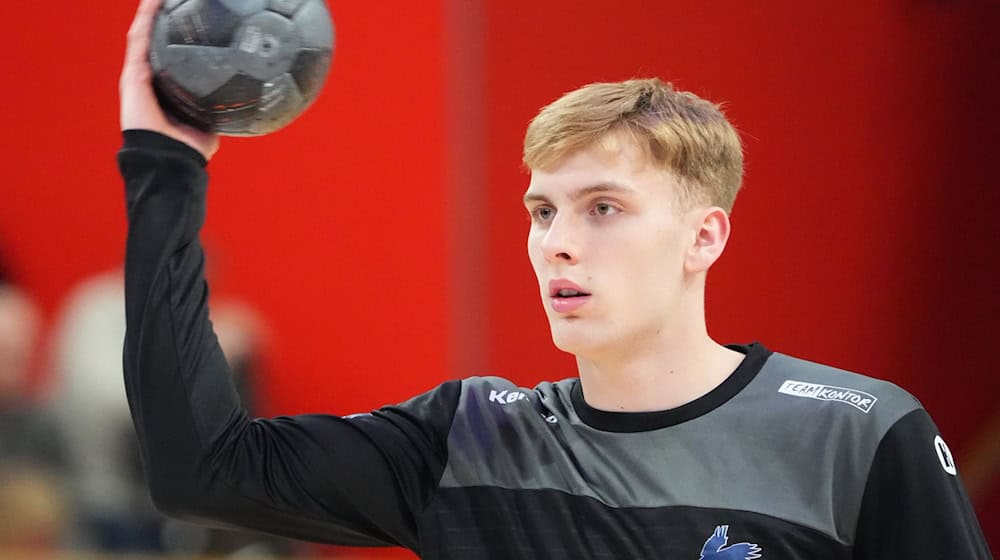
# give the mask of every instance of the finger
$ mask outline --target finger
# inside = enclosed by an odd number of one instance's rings
[[[140,0],[133,21],[128,31],[125,58],[119,84],[120,92],[130,83],[147,83],[151,77],[151,72],[148,59],[153,25],[163,0]]]
[[[163,0],[141,0],[132,23],[128,32],[128,38],[126,50],[126,63],[133,63],[146,60],[154,20]]]
[[[150,23],[159,9],[163,1],[164,0],[140,0],[132,26]]]

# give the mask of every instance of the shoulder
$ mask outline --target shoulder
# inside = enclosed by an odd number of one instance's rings
[[[467,377],[461,381],[461,389],[455,412],[455,429],[490,426],[519,429],[534,430],[540,419],[549,423],[557,422],[561,419],[568,419],[572,414],[570,395],[577,379],[571,378],[556,382],[543,382],[533,387],[522,386],[506,378],[494,376]]]
[[[383,408],[382,411],[397,411],[414,417],[445,419],[444,424],[450,427],[455,418],[471,415],[481,420],[489,418],[494,422],[501,417],[514,417],[520,415],[533,416],[561,391],[568,396],[570,379],[559,383],[543,383],[533,388],[523,387],[506,378],[495,376],[475,376],[444,382],[401,403]]]
[[[902,418],[912,412],[923,409],[920,402],[911,394],[894,383],[882,379],[779,353],[773,353],[761,371],[756,384],[773,392],[775,402],[781,404],[780,408],[827,418],[847,418],[854,424],[868,428],[878,439]]]
[[[533,387],[527,387],[519,385],[513,381],[504,377],[498,376],[472,376],[461,379],[463,391],[504,390],[522,392],[526,394],[530,393],[547,394],[561,390],[565,390],[567,386],[575,382],[575,378],[570,378],[555,382],[545,381],[539,383]]]
[[[496,376],[477,376],[461,379],[461,395],[459,399],[459,407],[478,407],[482,406],[506,408],[520,402],[532,404],[535,409],[545,403],[568,398],[576,379],[570,378],[555,382],[544,381],[532,387],[521,386],[507,378]]]
[[[432,413],[460,414],[471,410],[488,408],[503,409],[508,413],[519,410],[518,404],[526,404],[528,409],[535,409],[542,403],[550,401],[561,395],[568,395],[575,380],[569,379],[555,383],[547,382],[541,383],[533,388],[520,386],[509,379],[497,376],[474,376],[446,381],[401,403],[383,408],[409,411],[420,415]]]
[[[552,458],[560,455],[566,435],[565,429],[571,422],[567,396],[574,382],[542,383],[534,387],[524,387],[503,377],[486,376],[465,378],[461,382],[462,388],[448,436],[448,465],[440,485],[447,487],[461,487],[487,484],[513,488],[522,487],[539,476],[539,464],[532,459],[540,454]]]

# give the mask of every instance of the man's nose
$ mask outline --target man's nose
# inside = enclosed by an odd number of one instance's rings
[[[563,215],[555,216],[546,232],[541,244],[541,249],[546,260],[551,263],[576,264],[579,254],[578,235],[570,217]]]

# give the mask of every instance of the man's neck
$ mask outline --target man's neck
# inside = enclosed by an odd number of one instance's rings
[[[739,365],[745,355],[718,344],[704,333],[691,340],[666,342],[614,358],[593,360],[578,356],[577,363],[585,400],[591,407],[601,410],[623,412],[639,412],[665,410],[678,407],[703,396],[722,383]]]

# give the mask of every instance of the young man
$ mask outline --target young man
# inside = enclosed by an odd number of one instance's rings
[[[241,409],[207,317],[199,230],[205,216],[206,163],[218,146],[216,137],[174,125],[160,110],[151,91],[146,53],[157,0],[142,0],[131,34],[121,84],[124,145],[118,160],[126,183],[129,229],[126,263],[126,384],[152,492],[160,509],[186,519],[239,526],[322,542],[406,546],[425,558],[836,559],[991,557],[946,447],[926,413],[912,397],[891,384],[769,352],[762,344],[723,347],[707,336],[703,305],[705,274],[724,249],[729,233],[728,213],[741,181],[742,161],[738,136],[715,106],[653,79],[591,85],[567,95],[543,110],[528,129],[524,158],[533,175],[524,200],[532,221],[528,247],[556,345],[578,356],[579,377],[526,389],[499,378],[475,378],[448,382],[405,403],[349,418],[319,415],[251,421]]]

